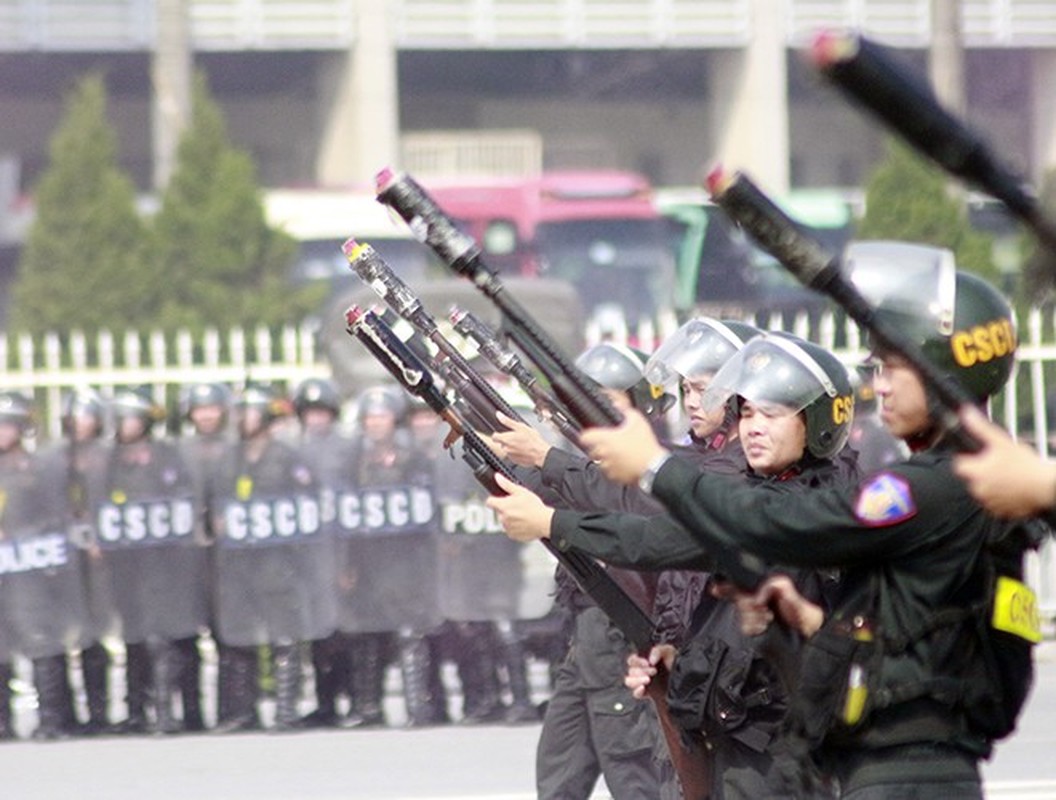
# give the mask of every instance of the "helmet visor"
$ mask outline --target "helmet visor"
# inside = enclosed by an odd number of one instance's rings
[[[739,396],[765,409],[770,406],[780,406],[798,413],[824,393],[833,398],[837,393],[836,387],[816,362],[792,341],[775,336],[764,335],[751,340],[717,372],[702,399],[702,407],[709,412],[725,404],[733,396]]]
[[[663,342],[646,362],[645,376],[650,383],[670,388],[678,384],[682,378],[689,378],[715,373],[742,347],[742,340],[720,322],[702,319],[695,319],[689,321]]]
[[[956,289],[956,265],[952,252],[945,249],[898,242],[853,242],[847,249],[844,267],[850,280],[872,306],[896,317],[915,322],[914,329],[924,325],[928,332],[948,336],[953,332]]]

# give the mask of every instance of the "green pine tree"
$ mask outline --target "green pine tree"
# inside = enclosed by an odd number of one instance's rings
[[[80,80],[67,99],[64,116],[50,142],[50,160],[35,189],[36,214],[18,264],[18,277],[12,289],[11,330],[34,333],[79,329],[91,333],[105,327],[117,331],[136,326],[155,308],[154,277],[143,266],[143,226],[135,208],[135,185],[116,165],[116,135],[106,118],[106,89],[101,75],[91,75]]]
[[[892,140],[887,157],[871,174],[866,184],[866,212],[857,227],[856,238],[860,240],[889,239],[946,247],[954,252],[958,268],[975,273],[998,285],[1001,279],[992,263],[992,238],[970,226],[965,204],[949,192],[948,181],[943,172],[925,161],[899,142]]]
[[[1021,248],[1027,255],[1023,270],[1024,284],[1023,289],[1025,296],[1036,303],[1042,301],[1051,304],[1056,290],[1056,255],[1047,248],[1038,244],[1032,235],[1023,233]],[[1042,216],[1048,219],[1056,219],[1056,169],[1050,169],[1044,174],[1038,197],[1039,206],[1042,210]]]
[[[254,165],[248,154],[235,148],[230,141],[221,111],[211,97],[203,75],[195,79],[191,123],[180,141],[173,175],[161,198],[161,206],[153,222],[152,260],[161,281],[162,294],[158,320],[165,329],[244,326],[271,325],[299,322],[318,300],[317,293],[293,292],[285,277],[296,243],[284,233],[267,227]]]

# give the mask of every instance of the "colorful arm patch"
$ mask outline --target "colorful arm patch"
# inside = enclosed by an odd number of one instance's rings
[[[876,475],[860,488],[855,504],[855,516],[862,523],[871,527],[879,527],[893,525],[904,521],[915,515],[917,511],[908,482],[904,479],[892,473],[883,472]]]

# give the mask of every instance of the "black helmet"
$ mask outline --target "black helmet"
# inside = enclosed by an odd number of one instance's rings
[[[408,408],[406,393],[393,385],[369,387],[359,397],[357,401],[356,416],[357,421],[362,422],[363,418],[369,414],[392,414],[398,424],[402,421]]]
[[[110,404],[115,421],[130,417],[142,420],[148,431],[155,423],[165,419],[165,411],[163,407],[154,402],[150,388],[146,386],[119,389],[114,395]]]
[[[943,248],[899,242],[853,242],[847,249],[845,265],[851,280],[859,290],[877,309],[877,314],[917,344],[931,363],[956,380],[963,389],[978,402],[984,401],[1002,388],[1011,373],[1018,341],[1014,314],[1008,302],[994,287],[975,275],[957,271],[952,252]]]
[[[185,389],[181,400],[182,416],[187,418],[194,409],[209,406],[220,406],[225,412],[229,409],[231,402],[231,393],[227,385],[221,382],[201,382],[189,386]]]
[[[606,388],[618,390],[627,390],[634,386],[643,376],[645,360],[640,354],[627,347],[608,342],[603,342],[590,347],[578,356],[575,362],[576,367],[597,383]]]
[[[670,408],[674,401],[673,395],[665,393],[662,386],[651,384],[644,376],[646,360],[645,355],[631,348],[604,341],[589,348],[576,359],[575,364],[584,374],[604,388],[627,392],[634,406],[647,415],[662,414]]]
[[[253,408],[261,411],[265,422],[269,422],[273,420],[287,415],[290,410],[288,401],[273,387],[265,384],[249,384],[236,394],[234,406],[241,410]]]
[[[63,397],[61,408],[61,423],[64,433],[68,434],[72,433],[73,420],[74,416],[88,416],[93,418],[98,422],[97,429],[101,432],[105,417],[105,404],[98,392],[91,388],[84,387],[69,391]]]
[[[0,422],[13,424],[24,434],[33,427],[33,404],[31,399],[22,393],[15,391],[1,391],[0,396]]]
[[[762,332],[758,328],[743,322],[731,320],[717,320],[706,317],[697,317],[686,322],[673,334],[665,340],[649,358],[645,367],[645,375],[650,382],[667,387],[677,385],[682,378],[714,373],[747,342]]]
[[[341,404],[341,398],[335,384],[331,381],[320,378],[310,378],[302,382],[296,389],[293,398],[293,405],[296,413],[300,418],[308,408],[321,408],[329,411],[336,416],[340,414]]]
[[[754,403],[782,405],[804,414],[806,426],[806,446],[809,453],[820,459],[830,459],[842,449],[848,438],[853,417],[854,398],[848,370],[834,355],[821,347],[786,333],[768,333],[753,338],[716,373],[704,396],[703,405],[716,408],[736,395]]]

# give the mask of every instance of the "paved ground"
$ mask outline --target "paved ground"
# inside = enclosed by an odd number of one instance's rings
[[[289,734],[205,735],[164,738],[118,738],[42,743],[24,741],[0,745],[1,794],[5,800],[96,800],[298,800],[438,800],[442,798],[472,798],[476,800],[528,800],[533,797],[533,761],[538,725],[515,727],[447,727],[422,730],[397,729]],[[1056,679],[1055,647],[1048,646],[1041,651],[1038,683],[1017,736],[999,747],[994,760],[985,766],[988,798],[999,800],[1039,800],[1056,798]],[[394,722],[403,714],[397,697],[391,694],[387,705]],[[602,785],[594,797],[609,796]]]

